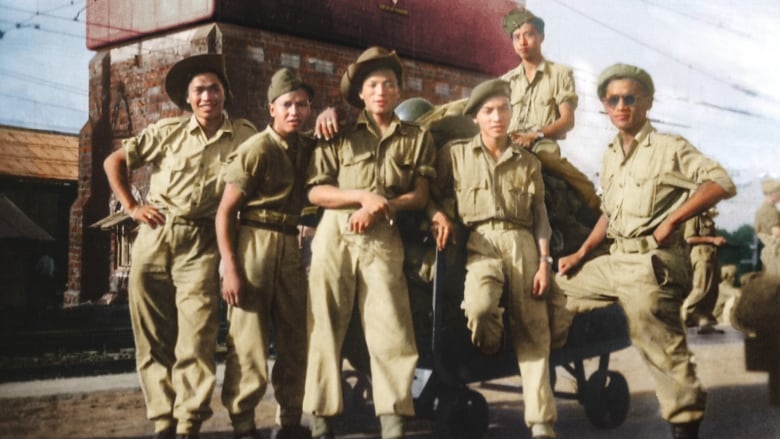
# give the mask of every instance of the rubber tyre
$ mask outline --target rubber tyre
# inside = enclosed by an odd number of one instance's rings
[[[628,414],[630,403],[630,394],[627,382],[623,375],[618,372],[610,371],[606,372],[598,371],[592,374],[587,381],[582,399],[586,415],[593,425],[599,428],[606,429],[615,428],[624,422]]]
[[[481,393],[471,390],[466,390],[455,395],[455,397],[447,401],[443,401],[437,413],[437,437],[441,439],[476,439],[484,437],[487,431],[489,422],[489,413],[487,401]]]

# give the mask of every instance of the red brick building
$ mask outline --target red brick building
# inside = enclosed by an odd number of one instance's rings
[[[109,192],[101,161],[127,137],[138,134],[144,127],[162,117],[175,116],[182,112],[167,98],[162,85],[168,67],[185,56],[203,53],[224,53],[235,99],[227,110],[232,117],[245,117],[261,129],[269,122],[264,100],[271,74],[280,67],[292,67],[317,90],[312,106],[316,114],[327,105],[344,105],[339,93],[339,82],[345,68],[366,46],[379,45],[396,50],[405,62],[405,96],[423,96],[436,104],[467,96],[471,88],[483,79],[500,74],[517,64],[509,39],[501,29],[501,18],[518,2],[507,0],[476,2],[469,0],[298,0],[294,2],[278,0],[93,0],[87,6],[87,46],[97,52],[90,64],[90,119],[81,132],[78,197],[72,208],[68,287],[65,298],[65,306],[96,299],[108,291],[110,273],[117,268],[108,233],[86,227],[109,214]],[[144,195],[148,176],[143,170],[133,175],[133,182]]]

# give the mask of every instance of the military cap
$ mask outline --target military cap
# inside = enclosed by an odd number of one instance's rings
[[[491,79],[478,84],[472,91],[468,100],[463,110],[463,115],[473,116],[478,112],[485,100],[495,96],[502,96],[511,97],[511,90],[509,82],[501,79]]]
[[[364,104],[359,95],[364,81],[371,72],[382,69],[389,69],[395,72],[399,85],[403,84],[403,71],[400,59],[395,52],[378,46],[374,46],[365,50],[358,58],[355,62],[349,65],[342,78],[340,86],[342,95],[347,102],[358,108],[363,108]]]
[[[273,74],[267,93],[267,98],[269,103],[273,103],[279,96],[299,89],[303,89],[309,95],[309,99],[313,98],[314,94],[313,87],[302,81],[294,71],[288,68],[283,68],[278,70]]]
[[[609,82],[614,79],[621,79],[628,78],[636,80],[642,84],[646,89],[651,99],[654,94],[654,85],[651,76],[644,70],[638,67],[626,64],[622,64],[618,63],[611,66],[602,71],[597,80],[597,94],[600,99],[604,99],[606,93],[606,89]]]
[[[525,8],[515,8],[505,15],[503,19],[503,29],[511,38],[513,33],[513,32],[524,24],[530,22],[536,27],[538,32],[544,35],[544,21]]]
[[[780,191],[780,180],[771,178],[764,179],[761,184],[762,186],[762,191],[764,195],[769,195],[774,193]]]
[[[218,77],[225,91],[225,103],[228,104],[232,101],[232,94],[226,73],[224,56],[220,54],[203,54],[189,57],[181,60],[172,66],[166,75],[165,84],[165,90],[171,100],[180,108],[186,111],[190,111],[191,107],[187,102],[187,93],[189,84],[194,76],[204,73],[213,73]]]

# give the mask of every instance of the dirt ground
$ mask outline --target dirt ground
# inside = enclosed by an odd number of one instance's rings
[[[151,437],[152,425],[146,421],[143,397],[133,373],[97,377],[0,384],[0,438],[121,438],[130,439]],[[702,425],[701,437],[717,439],[780,439],[780,407],[768,405],[767,374],[758,372],[746,372],[744,368],[744,351],[741,334],[728,328],[726,334],[702,336],[691,333],[689,340],[697,358],[700,376],[709,393],[707,414]],[[581,405],[577,401],[557,398],[559,416],[557,428],[560,438],[611,438],[652,439],[669,437],[668,426],[660,418],[651,380],[636,351],[631,348],[612,354],[610,369],[620,371],[627,379],[632,394],[627,421],[615,429],[601,430],[590,424]],[[488,400],[490,409],[490,424],[486,438],[528,438],[529,434],[522,420],[522,395],[517,376],[474,385]],[[227,413],[219,400],[219,382],[212,403],[215,415],[204,424],[201,436],[205,439],[229,439],[232,435]],[[378,423],[373,418],[345,417],[338,426],[339,438],[377,438]],[[257,410],[257,422],[266,438],[270,436],[273,426],[275,407],[271,389]],[[434,438],[435,422],[428,420],[416,420],[411,423],[409,438]],[[559,368],[556,391],[573,391],[573,381]],[[588,360],[585,369],[594,370],[595,360]]]

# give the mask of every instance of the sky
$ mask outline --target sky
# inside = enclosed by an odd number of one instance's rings
[[[546,34],[542,49],[547,58],[573,67],[579,98],[575,127],[561,146],[564,154],[595,181],[605,146],[615,134],[595,95],[595,79],[601,70],[617,61],[644,67],[653,77],[657,90],[650,116],[658,130],[682,135],[706,154],[724,164],[738,185],[738,196],[719,205],[718,226],[729,231],[753,222],[753,214],[761,201],[760,180],[767,176],[780,177],[780,56],[780,1],[774,0],[526,0],[527,7],[546,21]],[[88,100],[88,63],[94,53],[85,48],[85,0],[0,0],[0,99],[0,124],[76,134],[87,120]],[[507,44],[508,56],[515,56]]]

